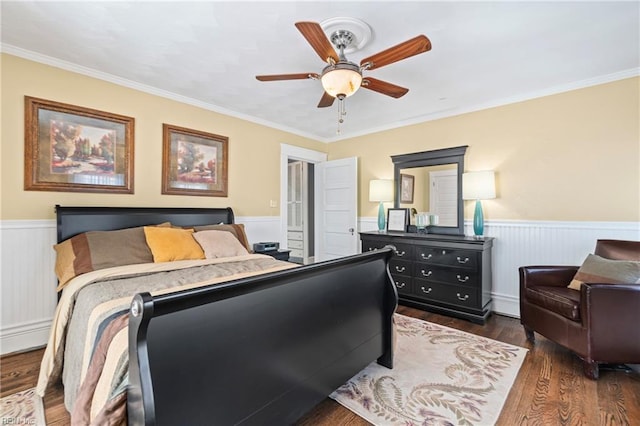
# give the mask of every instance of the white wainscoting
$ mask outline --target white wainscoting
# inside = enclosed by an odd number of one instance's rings
[[[0,221],[1,242],[0,287],[1,298],[0,303],[0,353],[4,354],[43,345],[47,342],[51,322],[57,301],[56,288],[57,284],[54,272],[55,252],[52,247],[56,241],[55,220],[31,220],[29,221]]]
[[[492,288],[493,310],[498,313],[519,318],[519,267],[527,265],[581,265],[588,253],[593,253],[597,239],[613,239],[640,240],[640,222],[571,222],[549,221],[485,221],[485,236],[495,238],[492,254]],[[360,218],[360,231],[377,231],[377,218]],[[465,221],[465,235],[473,235],[472,221]]]
[[[0,278],[0,354],[15,352],[45,345],[48,339],[51,322],[57,301],[56,287],[57,283],[54,271],[55,263],[55,252],[52,247],[56,242],[56,220],[10,220],[0,222]],[[280,216],[268,216],[266,217],[236,217],[236,223],[244,224],[249,243],[264,241],[278,241],[280,226]]]
[[[46,344],[57,299],[55,291],[56,281],[54,273],[55,253],[52,247],[55,242],[55,220],[33,220],[29,221],[0,221],[0,278],[0,354],[19,351]],[[596,239],[602,238],[640,240],[640,222],[555,222],[533,221],[485,221],[485,235],[496,238],[493,253],[493,296],[495,312],[515,317],[519,316],[518,292],[518,267],[523,265],[544,264],[560,264],[579,265],[594,248]],[[280,218],[276,216],[260,217],[236,217],[237,223],[244,223],[250,244],[261,241],[279,241],[280,229]],[[377,230],[377,218],[359,218],[359,231]],[[471,222],[467,222],[464,229],[469,236],[473,233]]]
[[[281,224],[279,216],[263,216],[261,217],[236,217],[234,222],[244,224],[247,237],[252,248],[254,243],[261,242],[279,242],[282,247],[285,242],[280,240],[280,226]]]

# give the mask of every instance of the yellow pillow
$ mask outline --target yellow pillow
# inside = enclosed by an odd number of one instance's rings
[[[193,229],[184,229],[157,227],[144,227],[145,237],[148,245],[152,253],[154,262],[163,262],[179,260],[198,259],[205,259],[203,250],[193,237]]]

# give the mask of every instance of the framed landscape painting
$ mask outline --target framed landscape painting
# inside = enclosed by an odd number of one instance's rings
[[[228,138],[223,136],[175,126],[163,123],[163,149],[162,194],[226,197],[228,193],[227,169],[228,165]]]
[[[24,184],[25,190],[87,192],[133,193],[134,118],[97,110],[25,96],[25,157]]]

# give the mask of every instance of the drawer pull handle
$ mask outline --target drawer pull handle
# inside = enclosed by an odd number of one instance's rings
[[[405,271],[406,269],[406,267],[402,266],[403,267],[395,266],[396,271],[400,273]]]
[[[446,255],[446,250],[442,250],[442,255]]]
[[[432,288],[430,287],[427,289],[426,290],[424,286],[421,286],[421,290],[426,294],[429,294],[432,290]]]
[[[462,279],[460,275],[457,275],[457,279],[458,281],[463,283],[468,281],[469,280],[469,276],[466,276],[463,278]]]
[[[463,259],[461,259],[458,255],[457,259],[458,263],[465,264],[470,260],[468,257],[466,257]]]
[[[421,255],[422,259],[426,259],[425,260],[432,258],[432,254],[428,254],[426,257],[424,253],[421,253]]]
[[[431,270],[425,273],[425,270],[421,270],[421,274],[425,277],[428,277],[432,275],[432,271]]]
[[[406,284],[404,282],[400,283],[397,280],[395,283],[398,289],[399,288],[403,288]]]
[[[466,301],[469,297],[469,295],[467,294],[463,297],[459,294],[461,293],[457,293],[457,298],[462,301]]]
[[[397,250],[395,250],[396,255],[400,257],[404,256],[407,253],[404,251],[400,252]]]

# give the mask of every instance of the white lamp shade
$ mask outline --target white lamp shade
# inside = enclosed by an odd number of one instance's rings
[[[321,82],[324,89],[328,94],[334,97],[341,95],[348,97],[355,93],[361,85],[362,79],[362,75],[354,70],[348,69],[334,69],[323,74],[321,78]]]
[[[386,202],[393,201],[394,197],[394,180],[379,179],[381,180],[371,180],[369,186],[369,201],[374,202]]]
[[[495,173],[491,170],[486,171],[479,171],[463,173],[462,179],[463,193],[463,199],[468,200],[483,200],[496,198],[495,181]]]

